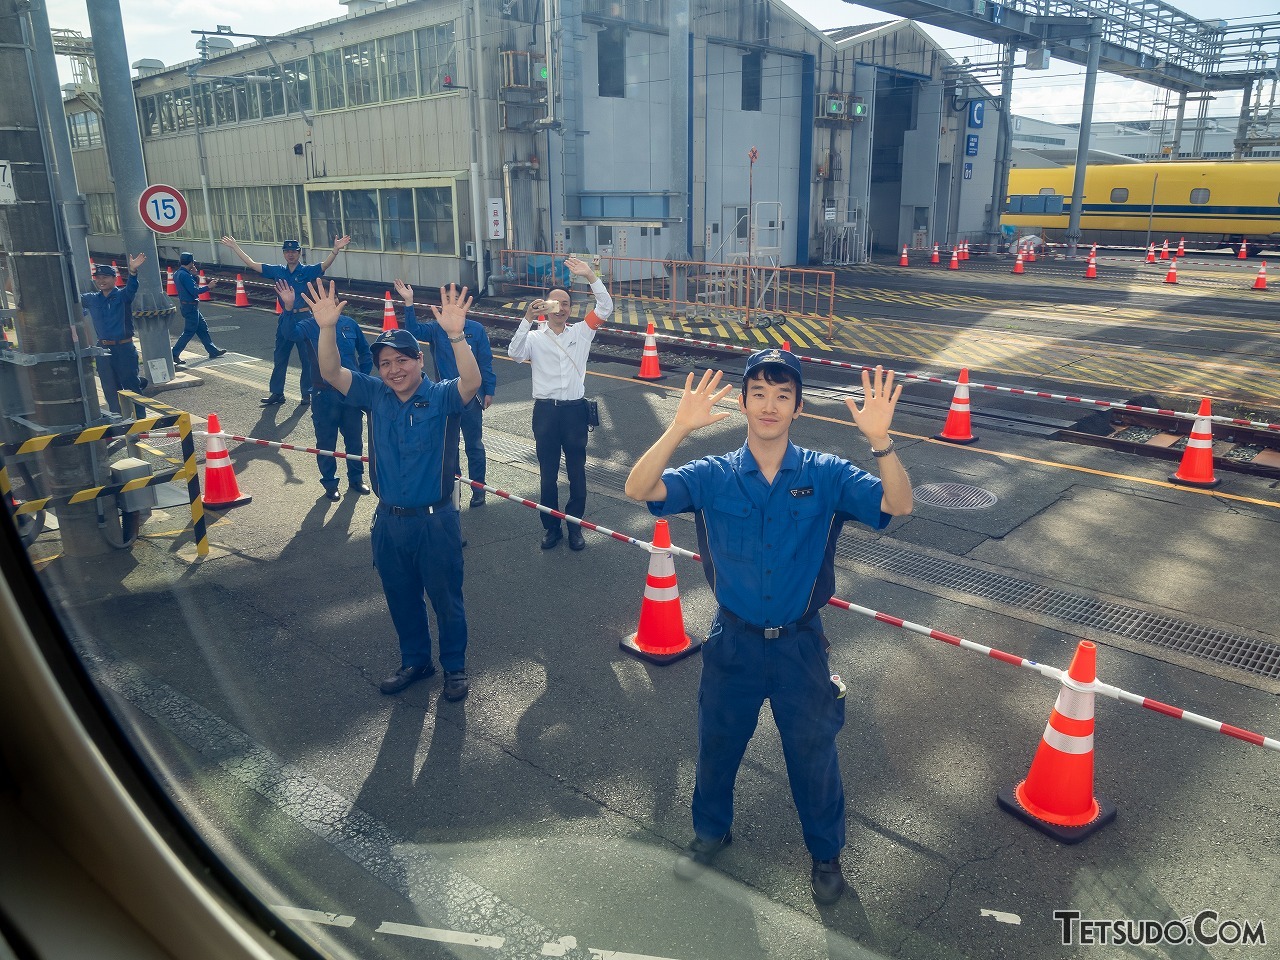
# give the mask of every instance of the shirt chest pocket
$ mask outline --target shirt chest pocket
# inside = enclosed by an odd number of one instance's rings
[[[438,445],[440,441],[440,431],[436,426],[436,418],[432,415],[434,408],[429,405],[418,406],[412,404],[404,415],[402,423],[402,447],[407,453],[420,454],[430,449],[433,443]]]
[[[787,521],[790,525],[794,545],[793,556],[798,556],[802,550],[808,550],[811,541],[818,538],[825,540],[825,534],[833,512],[822,503],[809,497],[797,499],[788,506]]]
[[[707,508],[710,529],[720,535],[712,538],[712,543],[719,541],[731,559],[747,560],[759,553],[761,532],[758,515],[750,502],[730,497],[718,497]]]

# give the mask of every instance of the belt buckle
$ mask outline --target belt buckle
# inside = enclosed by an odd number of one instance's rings
[[[763,635],[764,639],[771,640],[779,638],[782,633],[782,628],[778,627],[768,627],[763,629]]]

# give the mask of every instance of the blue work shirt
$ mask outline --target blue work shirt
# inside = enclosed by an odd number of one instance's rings
[[[263,277],[270,280],[284,279],[289,282],[293,287],[298,300],[295,304],[295,309],[304,305],[301,299],[303,293],[307,291],[308,283],[323,276],[324,271],[320,264],[305,264],[299,263],[291,272],[286,264],[262,264],[262,273]]]
[[[413,305],[406,305],[404,313],[404,327],[418,339],[431,345],[438,375],[441,381],[459,377],[453,346],[449,341],[448,335],[435,319],[426,323],[419,322]],[[481,384],[476,397],[495,396],[496,384],[491,345],[485,329],[479,322],[469,319],[464,323],[464,334],[477,361],[481,376]]]
[[[130,307],[138,288],[137,275],[130,275],[124,287],[113,287],[106,296],[97,290],[81,295],[82,308],[91,318],[98,339],[122,340],[131,338],[134,333]]]
[[[730,454],[697,460],[678,468],[667,468],[661,477],[667,491],[666,500],[647,504],[655,516],[694,511],[703,569],[719,604],[743,620],[763,627],[782,626],[803,620],[823,608],[834,594],[834,551],[843,523],[852,518],[875,530],[883,529],[893,517],[880,509],[883,492],[881,480],[841,458],[789,444],[772,484],[767,483],[747,445]]]
[[[399,507],[420,507],[434,504],[451,495],[454,485],[453,460],[446,456],[446,423],[449,416],[459,414],[463,406],[456,379],[433,383],[425,378],[413,395],[403,403],[380,378],[352,370],[352,385],[345,397],[345,403],[368,410],[370,422],[370,470],[375,491],[382,502]]]
[[[291,310],[282,312],[279,319],[277,335],[301,345],[306,362],[305,367],[310,376],[312,390],[334,390],[321,376],[318,360],[319,325],[310,314],[300,314]],[[342,315],[338,321],[335,332],[342,366],[350,370],[370,375],[373,365],[369,345],[357,323],[350,316]]]
[[[208,288],[207,284],[200,284],[197,277],[183,267],[174,272],[175,285],[181,303],[195,303],[200,294],[207,292]]]

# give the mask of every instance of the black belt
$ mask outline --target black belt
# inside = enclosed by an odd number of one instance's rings
[[[394,516],[424,516],[431,515],[442,510],[447,506],[452,506],[452,496],[448,496],[431,505],[419,507],[404,507],[383,504]]]
[[[765,639],[770,640],[796,633],[807,627],[817,614],[816,612],[801,620],[778,627],[763,627],[747,621],[721,606],[719,612],[724,618],[739,626],[759,634]]]
[[[103,346],[111,346],[129,344],[133,342],[132,338],[118,339],[113,339],[99,338],[98,343]]]
[[[587,398],[580,398],[572,400],[563,400],[547,398],[535,398],[535,403],[549,403],[558,406],[570,406],[584,404]]]

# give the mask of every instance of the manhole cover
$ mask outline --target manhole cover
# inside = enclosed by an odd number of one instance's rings
[[[927,484],[914,488],[913,495],[915,500],[934,506],[951,509],[981,509],[991,507],[997,503],[997,497],[988,491],[969,485],[954,483],[943,483],[939,484]]]

